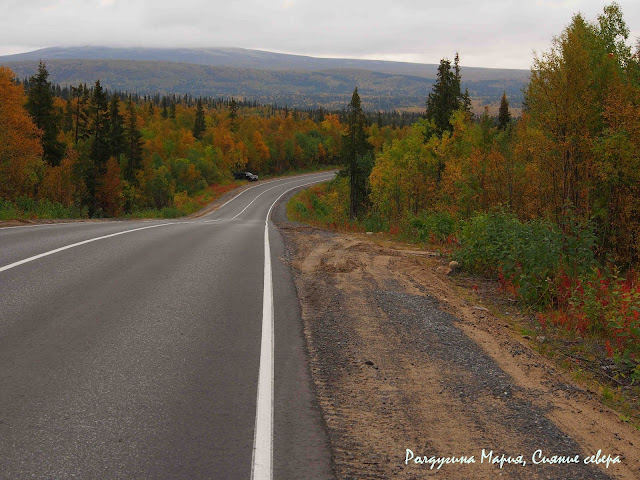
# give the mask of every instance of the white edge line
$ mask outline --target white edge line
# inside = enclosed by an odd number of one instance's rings
[[[50,255],[79,246],[100,240],[142,230],[164,226],[185,223],[193,223],[215,222],[227,219],[215,219],[213,220],[206,220],[184,221],[161,223],[143,227],[121,231],[111,234],[93,238],[65,246],[23,259],[19,261],[0,267],[0,272],[5,271]],[[320,180],[312,182],[294,187],[285,191],[276,201],[285,193],[293,189],[299,187],[327,180]],[[267,191],[282,185],[278,185],[266,190],[260,194],[248,205],[240,213],[244,212],[253,201]],[[18,227],[4,227],[7,228],[19,228],[55,225],[57,224],[43,224],[39,225]],[[86,225],[91,222],[71,222],[66,225],[82,224]],[[240,195],[237,195],[226,202],[223,206],[235,199]],[[267,215],[267,220],[271,210],[275,202],[273,203]],[[237,218],[238,214],[231,219]],[[252,187],[241,192],[243,193]],[[293,182],[287,182],[286,184]]]
[[[264,234],[265,256],[264,267],[263,308],[260,358],[256,409],[256,417],[254,435],[254,445],[252,457],[251,480],[271,480],[273,476],[273,433],[274,411],[274,315],[272,274],[268,224],[271,212],[276,203],[287,193],[292,190],[309,185],[323,182],[330,179],[324,179],[295,186],[284,191],[271,205],[266,216]]]
[[[93,238],[65,246],[39,254],[4,266],[0,268],[0,272],[2,272],[47,256],[69,249],[85,244],[108,238],[147,229],[170,225],[178,223],[179,222],[171,222],[169,223],[165,223],[142,227],[134,229],[126,230],[103,236]]]

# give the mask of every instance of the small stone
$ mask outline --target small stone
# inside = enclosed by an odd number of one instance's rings
[[[366,235],[373,235],[373,232],[369,231],[368,232],[367,230]]]
[[[531,336],[529,335],[524,335],[523,338],[529,340],[531,339]]]
[[[368,360],[364,362],[364,364],[369,366],[373,366],[375,364],[372,361]]]
[[[536,339],[536,341],[540,342],[544,342],[546,339],[546,337],[544,336],[537,336]]]
[[[444,266],[440,266],[436,268],[436,272],[440,274],[447,275],[449,275],[450,274],[452,270],[449,268]]]
[[[460,268],[460,264],[456,261],[453,261],[449,262],[449,267],[452,271],[456,271]]]

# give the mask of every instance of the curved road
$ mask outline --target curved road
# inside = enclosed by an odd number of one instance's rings
[[[45,479],[169,479],[332,478],[328,443],[311,388],[297,299],[288,268],[280,259],[284,249],[279,233],[265,221],[272,206],[287,190],[333,177],[332,172],[279,179],[250,187],[212,214],[196,220],[76,223],[0,229],[0,479],[40,478]]]

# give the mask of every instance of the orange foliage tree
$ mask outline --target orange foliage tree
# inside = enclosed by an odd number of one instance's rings
[[[14,83],[14,73],[9,69],[0,65],[0,198],[12,199],[22,195],[33,196],[37,185],[44,169],[44,164],[42,160],[43,149],[40,141],[42,133],[35,125],[24,107],[26,99],[22,86]]]

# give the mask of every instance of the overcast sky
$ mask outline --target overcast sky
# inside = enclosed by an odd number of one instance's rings
[[[610,1],[596,0],[575,1],[571,0],[386,0],[180,0],[0,0],[0,55],[23,52],[50,46],[106,45],[113,46],[200,47],[241,47],[317,56],[377,59],[437,63],[441,57],[451,57],[459,50],[462,65],[487,67],[530,68],[534,50],[540,52],[548,49],[553,36],[559,34],[570,21],[573,13],[581,12],[589,19],[594,19]],[[630,40],[634,45],[640,33],[640,0],[619,0],[625,19],[631,31]]]

